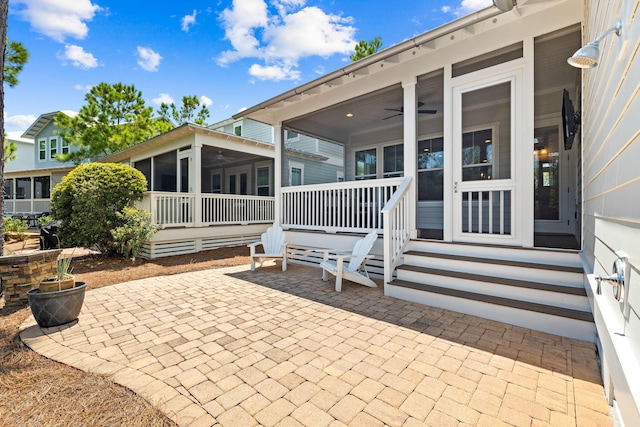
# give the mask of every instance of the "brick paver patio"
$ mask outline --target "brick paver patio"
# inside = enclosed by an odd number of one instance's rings
[[[149,400],[180,425],[263,426],[384,426],[457,426],[547,426],[611,426],[611,422],[600,379],[594,345],[479,318],[384,297],[382,291],[345,282],[342,293],[335,293],[332,282],[322,282],[320,270],[294,265],[285,273],[277,267],[259,268],[253,273],[243,266],[134,281],[87,292],[79,322],[64,327],[40,329],[31,318],[23,324],[22,341],[41,354],[80,369],[105,374]]]

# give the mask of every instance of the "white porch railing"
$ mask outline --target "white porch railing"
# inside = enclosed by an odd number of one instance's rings
[[[281,189],[282,199],[282,227],[289,228],[334,232],[368,232],[372,230],[382,230],[383,222],[381,210],[390,199],[403,181],[403,178],[387,178],[389,179],[355,181],[336,183],[286,187]]]
[[[474,189],[462,191],[461,228],[462,233],[469,235],[479,235],[483,234],[502,235],[512,235],[513,194],[515,190],[514,185],[505,185],[501,186],[494,186],[488,190],[478,190]]]
[[[226,225],[274,222],[274,197],[215,194],[202,194],[163,192],[147,192],[142,200],[135,205],[152,213],[152,218],[155,223],[164,227],[188,227],[216,225]],[[201,206],[199,213],[196,208],[197,204]]]
[[[49,211],[50,199],[4,199],[4,215],[21,214],[35,214]]]
[[[259,223],[274,222],[274,197],[258,196],[247,196],[216,194],[202,194],[202,225],[242,224]]]
[[[410,236],[409,224],[410,202],[409,194],[408,190],[412,181],[412,177],[405,177],[403,181],[391,199],[386,204],[381,213],[384,219],[383,243],[384,247],[384,284],[391,282],[394,270],[397,265]]]

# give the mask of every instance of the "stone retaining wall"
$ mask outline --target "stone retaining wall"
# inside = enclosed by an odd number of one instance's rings
[[[6,305],[15,305],[27,302],[27,298],[26,293],[33,288],[37,288],[40,280],[55,275],[58,256],[61,252],[61,248],[56,250],[38,251],[28,254],[24,254],[4,256],[0,257],[0,269],[1,287],[4,292],[4,297]]]

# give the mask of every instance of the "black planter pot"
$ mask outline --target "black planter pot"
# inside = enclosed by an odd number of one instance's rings
[[[41,327],[50,327],[62,325],[77,319],[83,304],[86,287],[86,282],[77,282],[74,288],[58,291],[41,293],[38,289],[34,289],[27,292],[28,301],[33,315],[37,323]]]

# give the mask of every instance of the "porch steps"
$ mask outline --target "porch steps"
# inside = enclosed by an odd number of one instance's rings
[[[595,337],[595,327],[587,295],[583,285],[583,273],[578,252],[530,249],[420,241],[411,241],[404,255],[404,263],[396,267],[397,278],[387,286],[387,295],[395,297],[546,332],[584,340],[593,341]]]

